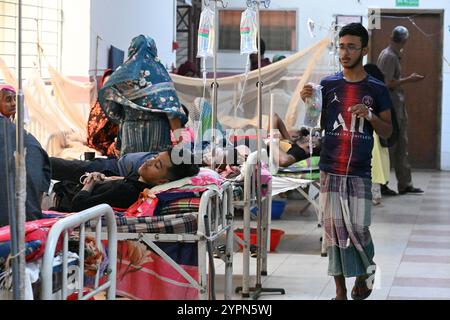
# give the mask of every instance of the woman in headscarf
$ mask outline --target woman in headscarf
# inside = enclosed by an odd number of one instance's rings
[[[92,148],[98,151],[103,155],[110,157],[118,157],[118,151],[116,148],[115,140],[118,134],[118,125],[107,118],[102,109],[98,100],[95,105],[91,108],[88,121],[87,130],[87,145]],[[113,69],[106,69],[100,82],[101,87],[108,80],[109,76],[113,73]]]
[[[129,48],[127,61],[114,72],[99,92],[99,101],[102,108],[109,119],[119,123],[119,128],[117,146],[120,150],[120,155],[135,152],[160,152],[168,149],[171,145],[170,130],[175,130],[180,128],[187,122],[187,118],[182,109],[172,81],[167,71],[158,58],[156,45],[153,39],[142,34],[133,39]]]

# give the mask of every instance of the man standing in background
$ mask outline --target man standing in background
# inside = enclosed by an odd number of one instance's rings
[[[399,194],[414,193],[423,193],[423,190],[414,187],[412,182],[411,171],[411,167],[408,158],[408,116],[405,104],[405,100],[403,84],[417,82],[425,78],[423,76],[413,72],[409,77],[401,78],[401,58],[404,47],[409,37],[409,33],[408,29],[402,26],[397,26],[392,30],[390,45],[383,50],[379,55],[377,65],[384,75],[386,85],[388,88],[397,118],[399,129],[398,139],[395,145],[391,147],[390,152],[392,156],[393,164],[398,184],[398,190]],[[384,185],[381,190],[383,195],[395,195],[395,192]]]

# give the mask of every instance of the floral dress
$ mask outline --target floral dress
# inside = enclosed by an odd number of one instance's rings
[[[91,110],[89,116],[87,128],[87,145],[92,148],[100,152],[102,155],[110,157],[116,157],[117,153],[115,139],[117,138],[119,126],[115,123],[111,122],[106,116],[103,111],[98,101]]]

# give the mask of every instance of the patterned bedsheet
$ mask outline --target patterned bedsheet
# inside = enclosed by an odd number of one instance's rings
[[[118,233],[154,233],[177,234],[187,233],[188,234],[194,234],[197,230],[197,212],[192,212],[188,213],[149,217],[125,217],[117,216],[116,219]],[[87,227],[90,227],[94,232],[96,225],[96,221],[91,221],[87,223]]]

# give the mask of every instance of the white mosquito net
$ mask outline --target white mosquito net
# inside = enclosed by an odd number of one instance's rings
[[[90,107],[96,100],[96,87],[94,82],[78,82],[65,77],[50,66],[49,70],[51,85],[45,84],[37,71],[33,73],[24,86],[25,104],[29,118],[25,128],[36,137],[51,156],[57,156],[65,158],[77,158],[85,151],[95,151],[86,146],[86,130]],[[298,94],[305,83],[311,82],[318,83],[321,78],[336,71],[336,63],[332,48],[333,41],[327,38],[304,50],[261,69],[263,88],[263,102],[262,106],[263,128],[268,128],[268,117],[272,100],[272,108],[285,122],[288,129],[300,128],[303,123],[305,107]],[[218,121],[224,129],[245,129],[257,127],[257,92],[258,70],[247,73],[218,79]],[[199,102],[205,87],[205,98],[211,102],[211,84],[214,79],[207,79],[205,84],[203,79],[185,77],[171,74],[180,100],[190,111],[190,123],[200,119]],[[0,57],[0,71],[5,82],[17,88],[17,80]]]
[[[74,158],[79,159],[79,155],[86,151],[93,151],[85,145],[89,112],[91,104],[96,100],[95,83],[75,81],[63,76],[53,68],[49,67],[51,85],[47,85],[40,76],[38,70],[34,71],[23,87],[25,97],[26,119],[25,129],[36,137],[41,144],[51,156],[59,156],[65,158]],[[0,70],[6,83],[17,88],[17,79],[0,57]]]
[[[323,39],[312,46],[295,54],[261,69],[263,88],[262,112],[263,116],[263,128],[267,128],[267,121],[271,105],[271,94],[273,94],[273,112],[277,113],[284,120],[288,129],[301,127],[305,108],[299,93],[304,84],[311,82],[318,83],[321,78],[335,72],[334,54],[329,53],[333,43],[328,39]],[[247,81],[245,74],[241,74],[217,79],[218,85],[218,122],[226,129],[244,129],[258,126],[257,111],[257,92],[258,70],[248,72]],[[203,96],[205,83],[203,79],[185,77],[177,75],[171,75],[181,102],[187,106],[189,110],[195,114],[192,118],[198,117],[198,98]],[[212,93],[211,88],[212,79],[207,79],[205,98],[210,101]]]

